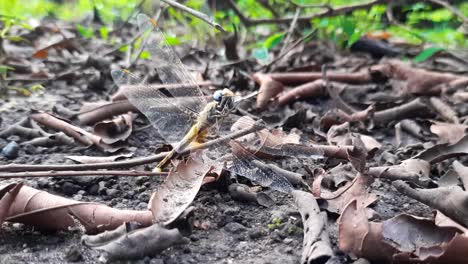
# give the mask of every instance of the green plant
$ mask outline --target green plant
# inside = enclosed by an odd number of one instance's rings
[[[3,27],[0,32],[0,38],[3,39],[7,39],[14,42],[24,41],[28,41],[20,36],[12,35],[10,33],[12,26],[18,26],[28,30],[32,30],[32,27],[18,19],[14,17],[4,16],[0,16],[0,25],[2,24]]]
[[[45,90],[45,88],[40,84],[34,84],[27,86],[23,87],[19,86],[14,86],[8,85],[8,83],[6,80],[8,72],[14,70],[14,68],[10,66],[4,65],[0,65],[0,94],[3,95],[7,94],[7,90],[15,91],[20,94],[25,96],[29,96],[35,93]]]
[[[267,225],[268,229],[271,231],[276,230],[274,229],[279,229],[281,227],[282,223],[281,219],[277,218],[273,218],[270,224]]]

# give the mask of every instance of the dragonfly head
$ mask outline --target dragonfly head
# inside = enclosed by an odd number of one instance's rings
[[[234,108],[234,98],[235,94],[230,90],[226,88],[222,90],[217,90],[213,95],[213,100],[217,102],[218,106],[217,107],[219,110],[230,111]]]
[[[226,88],[222,90],[218,90],[213,94],[213,98],[216,102],[220,102],[226,97],[233,97],[234,95],[234,93],[230,90]]]

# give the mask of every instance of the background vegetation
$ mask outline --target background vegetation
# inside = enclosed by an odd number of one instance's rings
[[[364,34],[384,31],[411,43],[418,44],[430,42],[446,48],[463,47],[468,46],[464,31],[460,29],[461,21],[453,12],[434,3],[422,1],[404,1],[409,3],[396,6],[396,18],[400,24],[393,23],[386,18],[386,4],[375,5],[368,10],[356,10],[349,14],[332,17],[315,18],[311,20],[313,28],[318,29],[320,38],[331,40],[344,48],[349,46]],[[81,34],[88,37],[94,34],[100,34],[104,38],[119,22],[128,20],[138,5],[145,13],[151,13],[159,7],[158,1],[124,0],[78,0],[74,1],[42,0],[0,0],[0,13],[4,29],[11,23],[22,23],[32,25],[39,19],[56,18],[60,20],[73,21]],[[308,15],[324,11],[328,5],[333,8],[366,2],[360,1],[333,0],[329,1],[299,0],[291,1],[287,0],[237,0],[237,5],[244,14],[252,19],[263,18],[288,17],[294,16],[297,7],[301,6],[300,15]],[[200,20],[182,12],[177,11],[170,7],[165,14],[165,22],[168,26],[182,23],[191,29],[186,33],[173,38],[173,44],[178,44],[189,39],[202,41],[206,34],[213,34],[213,29]],[[240,19],[233,11],[225,6],[227,1],[217,1],[187,0],[184,4],[212,16],[214,20],[225,27],[229,31],[233,31],[233,25],[242,28]],[[280,25],[272,23],[247,28],[251,36],[255,36],[255,47],[261,46],[270,48],[279,42],[287,29],[287,25]],[[104,25],[96,33],[87,25],[94,14],[98,14],[99,19]],[[464,16],[468,16],[468,1],[452,1]],[[308,27],[303,27],[304,34],[312,29]],[[316,6],[322,4],[322,9]]]

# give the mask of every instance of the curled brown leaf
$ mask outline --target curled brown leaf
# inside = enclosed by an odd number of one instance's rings
[[[311,193],[296,190],[292,192],[296,205],[302,217],[302,221],[304,226],[304,233],[303,250],[301,259],[301,263],[310,264],[319,262],[324,263],[334,256],[332,247],[327,229],[327,216],[325,212],[320,212],[320,210],[316,200]]]
[[[296,87],[281,94],[278,99],[278,103],[281,105],[287,104],[294,101],[306,98],[317,96],[322,96],[326,94],[325,83],[323,80],[319,79]]]
[[[339,224],[339,245],[341,250],[349,252],[377,263],[455,263],[460,264],[465,263],[468,259],[468,252],[465,250],[468,236],[460,234],[462,231],[455,227],[441,227],[436,225],[432,219],[424,219],[405,214],[402,214],[382,222],[368,222],[365,210],[357,206],[356,201],[352,201],[347,206],[338,220]]]
[[[79,127],[75,126],[71,124],[66,120],[60,118],[51,114],[44,112],[40,112],[36,111],[30,115],[33,120],[41,124],[50,128],[64,132],[67,135],[73,138],[81,143],[86,146],[95,145],[101,149],[108,152],[114,152],[122,148],[117,146],[112,146],[103,142],[101,137],[87,131]]]
[[[274,80],[269,76],[264,74],[260,74],[258,73],[253,75],[253,79],[258,83],[260,84],[259,93],[257,97],[256,107],[260,109],[262,109],[266,107],[268,103],[271,99],[275,99],[278,94],[282,92],[284,88],[282,83],[279,82]]]
[[[399,180],[392,183],[395,188],[403,194],[408,196],[437,210],[438,210],[447,216],[466,227],[468,227],[468,192],[463,191],[462,187],[456,186],[442,187],[430,189],[413,188],[409,185],[402,181]]]
[[[168,229],[160,225],[156,224],[144,228],[133,230],[128,230],[125,223],[122,226],[110,232],[93,236],[82,236],[82,243],[89,247],[106,252],[108,260],[118,260],[142,258],[146,256],[154,256],[167,248],[176,245],[181,244],[186,242],[183,238],[178,229]]]
[[[453,144],[449,144],[445,143],[443,144],[439,144],[427,149],[416,155],[413,159],[422,159],[427,161],[431,163],[436,163],[450,158],[463,156],[468,155],[468,135],[465,136]]]
[[[101,137],[102,142],[106,144],[113,144],[119,141],[123,141],[127,139],[130,135],[132,131],[133,127],[133,121],[136,116],[130,113],[129,113],[118,116],[111,120],[105,120],[98,123],[94,125],[93,130],[94,134]]]
[[[423,94],[428,95],[439,94],[445,87],[457,86],[460,82],[464,83],[468,78],[450,73],[443,73],[415,68],[407,64],[397,60],[390,60],[384,63],[372,66],[369,71],[376,73],[377,72],[390,79],[405,81],[406,83],[404,92],[412,94]]]
[[[113,229],[125,222],[134,221],[139,223],[144,226],[151,225],[151,211],[139,211],[115,209],[99,203],[81,202],[69,199],[55,195],[26,186],[23,186],[14,198],[5,217],[5,221],[22,223],[34,226],[39,229],[52,230],[66,230],[77,225],[78,223],[84,227],[87,233],[95,233]]]

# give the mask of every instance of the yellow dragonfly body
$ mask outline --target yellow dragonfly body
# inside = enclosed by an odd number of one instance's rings
[[[155,69],[160,80],[169,87],[173,84],[185,84],[182,88],[177,89],[167,88],[164,93],[159,89],[146,83],[146,81],[127,70],[120,70],[112,71],[112,76],[116,84],[120,86],[131,86],[124,90],[129,101],[143,113],[166,141],[173,145],[173,149],[160,161],[155,170],[160,171],[178,153],[184,151],[190,146],[197,145],[205,142],[208,134],[215,125],[220,128],[221,121],[225,120],[237,106],[239,102],[256,94],[254,94],[241,98],[236,97],[233,92],[228,89],[218,90],[213,95],[213,101],[207,102],[206,97],[170,46],[154,20],[140,13],[137,18],[140,32],[143,37],[142,51],[150,55],[150,70]],[[218,144],[215,148],[205,153],[206,162],[216,162],[223,161],[227,170],[257,182],[262,185],[284,192],[290,192],[292,187],[288,180],[273,171],[258,168],[252,161],[256,157],[237,157],[231,153],[229,144]],[[231,158],[230,162],[225,162],[224,155]]]
[[[215,92],[214,101],[207,104],[199,114],[196,121],[187,133],[178,144],[177,147],[173,148],[159,163],[153,171],[162,171],[163,168],[174,155],[184,150],[191,145],[196,146],[205,142],[210,129],[217,123],[222,121],[234,108],[234,93],[228,89],[223,89],[225,90]]]

